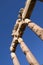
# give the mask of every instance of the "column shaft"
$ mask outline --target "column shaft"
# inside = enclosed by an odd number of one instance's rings
[[[36,2],[36,0],[27,0],[26,3],[24,10],[23,9],[22,19],[29,18],[30,18],[32,12]]]
[[[26,56],[27,60],[30,64],[36,65],[40,65],[39,64],[33,55],[29,49],[20,37],[18,40],[18,41],[20,44],[20,46],[22,50]]]
[[[15,53],[11,53],[11,57],[13,60],[13,64],[16,65],[20,65],[20,64],[17,57]]]
[[[43,41],[43,28],[42,28],[34,23],[33,24],[32,22],[28,24],[28,26],[31,30],[32,28],[32,32],[33,30]]]
[[[28,25],[28,26],[31,30],[37,34],[37,36],[39,36],[43,41],[43,28],[42,28],[36,24],[30,21],[28,20],[30,19],[25,19],[25,22],[29,22]]]

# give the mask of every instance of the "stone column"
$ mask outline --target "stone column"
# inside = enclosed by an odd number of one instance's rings
[[[15,32],[17,32],[19,26],[19,22],[20,24],[21,19],[17,19],[16,21],[16,25],[15,23],[14,28],[11,35],[14,36],[15,36]]]
[[[14,36],[14,37],[11,44],[10,49],[11,52],[15,52],[16,50],[16,46],[17,48],[18,42],[17,37]]]
[[[33,55],[29,49],[23,41],[22,38],[19,38],[18,41],[20,44],[20,46],[22,50],[26,56],[27,60],[30,64],[31,65],[39,65],[39,64]]]
[[[39,36],[43,41],[43,28],[42,28],[36,24],[32,22],[30,22],[32,21],[28,19],[24,19],[26,20],[24,21],[28,23],[28,27],[38,35],[36,36]]]
[[[27,0],[25,6],[24,11],[23,9],[22,19],[29,18],[30,18],[32,12],[36,2],[36,0]]]
[[[13,58],[13,64],[16,65],[20,65],[20,64],[17,57],[15,53],[12,52],[11,55],[12,60]]]

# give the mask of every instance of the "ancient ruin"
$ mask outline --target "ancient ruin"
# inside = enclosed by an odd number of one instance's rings
[[[13,58],[13,64],[16,65],[20,65],[20,62],[19,62],[15,52],[16,50],[17,45],[20,44],[20,46],[22,50],[26,57],[26,58],[30,65],[41,65],[39,63],[31,52],[29,48],[27,47],[22,38],[22,36],[25,30],[26,26],[28,26],[40,39],[43,40],[43,28],[42,28],[30,20],[30,17],[34,7],[37,1],[38,0],[27,0],[24,8],[21,8],[19,12],[18,19],[17,18],[16,23],[12,32],[13,39],[10,47],[11,55],[12,60]],[[42,1],[43,3],[43,0],[39,0]]]

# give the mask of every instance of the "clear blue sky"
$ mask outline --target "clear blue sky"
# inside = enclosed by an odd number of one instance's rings
[[[24,7],[25,1],[27,0],[0,0],[0,65],[13,65],[12,60],[10,56],[10,52],[9,48],[11,44],[12,39],[11,34],[15,23],[17,18],[18,14],[20,8]],[[31,30],[27,27],[24,33],[23,38],[26,44],[30,49],[31,51],[34,55],[40,64],[41,65],[43,64],[43,41],[38,38]],[[38,1],[37,1],[36,5],[34,9],[30,19],[34,22],[39,25],[43,28],[43,3]],[[21,64],[22,65],[29,65],[24,54],[23,54],[21,49],[19,45],[18,46],[16,52],[18,58]]]

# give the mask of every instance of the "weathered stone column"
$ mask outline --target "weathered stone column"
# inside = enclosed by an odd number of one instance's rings
[[[11,55],[12,60],[13,58],[13,64],[16,65],[20,65],[20,64],[17,57],[15,53],[12,52]]]
[[[17,37],[14,37],[11,44],[10,49],[11,52],[15,52],[16,50],[16,46],[17,48],[18,42]]]
[[[26,56],[26,57],[28,61],[31,65],[39,65],[39,64],[33,55],[29,49],[23,41],[23,39],[21,38],[19,38],[18,41],[20,44],[20,46],[22,50]]]
[[[15,23],[14,28],[11,35],[14,36],[15,36],[15,32],[17,32],[19,26],[19,22],[20,24],[21,19],[17,19],[16,21],[16,25]]]
[[[32,22],[30,22],[32,21],[28,19],[24,19],[26,20],[24,21],[28,23],[28,27],[33,31],[43,40],[43,28],[42,28],[36,24]]]
[[[22,19],[29,18],[30,18],[32,12],[36,2],[36,0],[27,0],[25,6],[24,11],[23,9]]]

